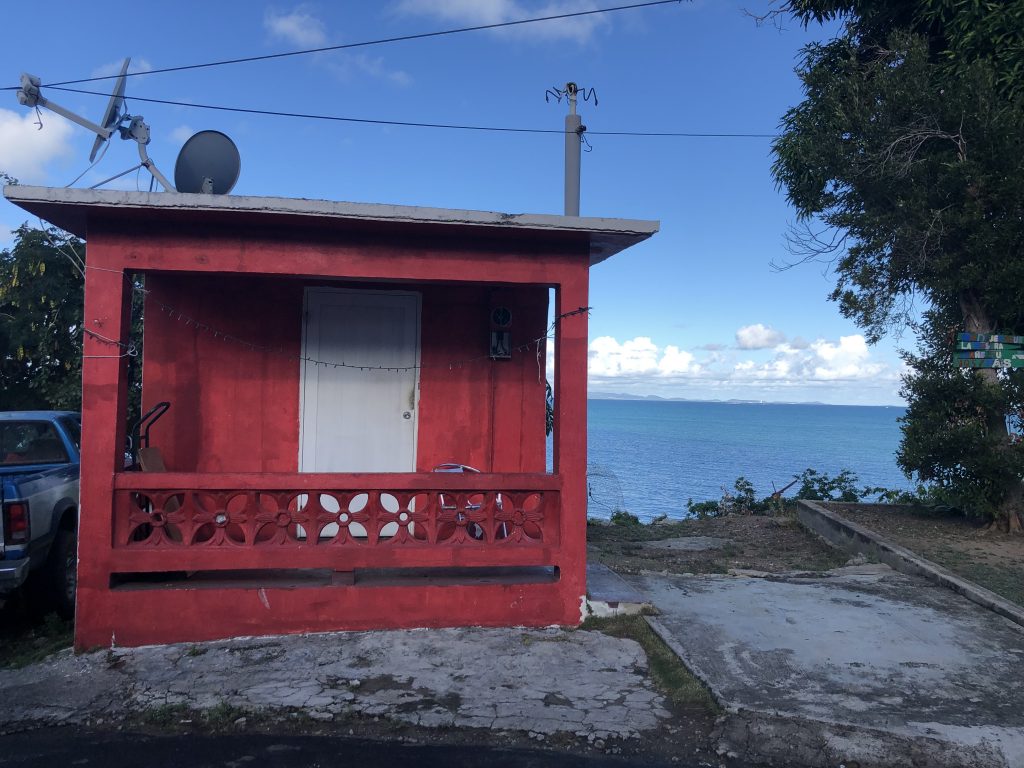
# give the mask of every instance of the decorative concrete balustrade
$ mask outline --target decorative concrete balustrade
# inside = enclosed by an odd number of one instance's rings
[[[207,571],[262,568],[331,568],[344,571],[360,568],[526,565],[551,565],[559,540],[561,477],[547,474],[234,474],[120,473],[114,479],[113,553],[119,570],[136,573],[181,570]]]

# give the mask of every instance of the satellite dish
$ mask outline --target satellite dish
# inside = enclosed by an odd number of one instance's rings
[[[240,157],[237,147],[227,135],[215,130],[205,130],[194,135],[186,141],[177,158],[174,175],[176,191],[186,193],[199,193],[228,194],[237,182],[240,170]]]
[[[137,142],[140,164],[96,184],[96,188],[138,169],[146,168],[165,190],[173,192],[174,188],[149,157],[146,148],[150,141],[150,129],[141,115],[132,116],[122,112],[124,104],[125,81],[130,59],[125,59],[100,125],[95,123],[44,97],[41,92],[41,81],[39,77],[26,73],[21,74],[21,85],[16,94],[19,103],[30,108],[42,107],[61,115],[94,133],[96,137],[89,160],[94,161],[99,148],[116,130],[123,140],[133,140]]]
[[[121,114],[124,103],[124,96],[127,70],[130,63],[130,58],[125,58],[122,67],[106,109],[99,125],[107,132],[107,136],[98,133],[89,156],[90,162],[94,161],[99,149],[116,127],[121,121]]]

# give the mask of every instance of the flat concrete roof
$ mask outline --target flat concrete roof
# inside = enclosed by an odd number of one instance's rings
[[[10,185],[3,188],[5,198],[28,212],[84,239],[88,236],[90,218],[171,221],[187,217],[190,221],[211,222],[252,221],[255,216],[271,224],[276,218],[282,224],[297,217],[328,223],[360,222],[370,225],[451,230],[462,226],[473,236],[495,237],[514,236],[588,243],[591,266],[647,238],[659,230],[660,222],[596,217],[578,217],[544,214],[520,214],[288,198],[180,193],[57,188]]]

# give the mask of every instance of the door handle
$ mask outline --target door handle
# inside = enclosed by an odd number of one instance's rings
[[[405,411],[403,414],[403,419],[410,420],[412,415],[410,411]]]

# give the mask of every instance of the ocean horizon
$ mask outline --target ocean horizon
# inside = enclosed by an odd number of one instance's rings
[[[664,514],[676,519],[688,516],[686,501],[718,500],[742,475],[753,484],[759,499],[781,489],[808,468],[834,476],[846,468],[858,476],[857,485],[909,489],[912,485],[896,466],[895,453],[901,436],[897,419],[906,412],[903,406],[830,405],[819,403],[774,403],[754,401],[710,401],[618,398],[588,399],[588,515],[607,518],[615,508],[626,510],[646,521]]]

